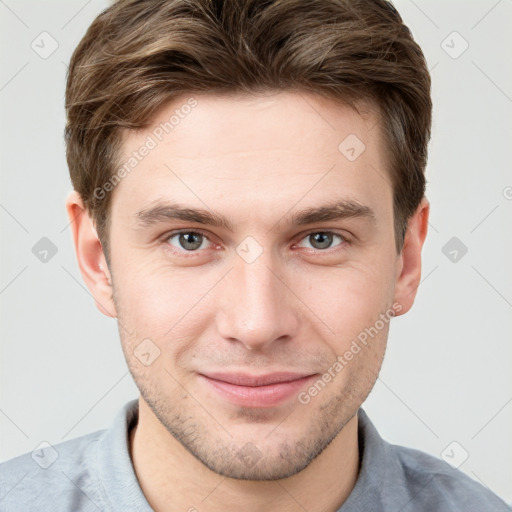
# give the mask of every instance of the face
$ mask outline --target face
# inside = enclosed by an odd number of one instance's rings
[[[125,133],[122,160],[130,169],[112,192],[110,241],[112,285],[124,354],[143,399],[167,431],[200,461],[217,473],[239,479],[270,480],[297,474],[324,450],[356,412],[373,387],[383,359],[393,307],[398,313],[395,285],[399,268],[394,236],[392,191],[386,166],[386,150],[375,115],[369,108],[363,117],[350,108],[306,93],[281,92],[255,96],[186,96],[161,109],[146,130]]]

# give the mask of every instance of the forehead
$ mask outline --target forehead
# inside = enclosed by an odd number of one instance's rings
[[[216,205],[223,206],[223,213],[240,218],[258,215],[262,218],[277,208],[282,213],[300,202],[301,207],[330,202],[341,197],[372,205],[377,214],[383,215],[391,200],[392,192],[386,169],[386,155],[376,112],[366,107],[362,115],[348,106],[306,92],[280,92],[254,95],[185,95],[161,107],[145,129],[125,132],[118,168],[124,168],[124,175],[113,191],[112,212],[128,216],[159,200],[170,200],[195,207],[214,209]]]

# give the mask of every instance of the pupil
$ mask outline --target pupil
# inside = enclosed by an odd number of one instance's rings
[[[312,240],[312,244],[315,248],[322,249],[328,248],[331,245],[332,241],[332,235],[328,233],[316,233],[312,235],[311,234]]]
[[[202,235],[195,233],[184,233],[180,235],[180,243],[184,249],[189,250],[197,249],[201,244],[201,239]],[[195,241],[192,240],[195,239]]]

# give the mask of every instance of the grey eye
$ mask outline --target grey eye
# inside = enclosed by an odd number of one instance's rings
[[[180,249],[184,249],[187,251],[194,251],[202,247],[204,241],[207,240],[205,236],[200,233],[194,232],[181,232],[170,236],[168,240],[171,245]],[[172,241],[177,239],[177,244]]]
[[[321,250],[323,249],[327,249],[333,246],[333,242],[334,238],[338,238],[339,240],[343,241],[342,237],[332,232],[315,232],[308,235],[303,239],[308,241],[313,249]],[[302,242],[298,245],[303,246]],[[339,245],[339,243],[334,245],[334,246]]]

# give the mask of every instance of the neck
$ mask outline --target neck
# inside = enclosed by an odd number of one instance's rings
[[[139,397],[139,416],[137,425],[130,431],[130,450],[135,472],[142,490],[148,502],[155,512],[229,512],[243,510],[249,512],[262,512],[278,510],[282,512],[300,511],[317,512],[336,511],[347,499],[356,482],[359,470],[358,423],[357,414],[352,418],[329,446],[302,471],[288,478],[272,481],[249,481],[232,479],[216,474],[205,466],[176,441],[155,416],[143,399]]]

